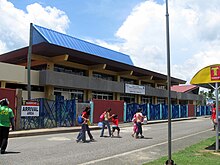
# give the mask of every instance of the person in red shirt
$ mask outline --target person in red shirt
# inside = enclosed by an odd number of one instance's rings
[[[118,133],[117,131],[117,135],[119,138],[120,129],[118,125],[119,125],[118,122],[119,124],[118,115],[114,114],[112,116],[112,131],[111,135],[113,138],[115,130],[117,129]]]
[[[211,117],[213,124],[213,128],[214,126],[213,130],[217,129],[216,128],[216,123],[217,125],[216,120],[216,104],[213,104],[212,112]]]
[[[85,144],[86,140],[86,132],[85,134],[86,130],[89,136],[90,140],[90,141],[94,141],[92,134],[90,133],[90,129],[88,124],[89,122],[90,111],[90,107],[86,107],[84,111],[82,113],[82,117],[83,121],[81,130],[78,136],[76,142],[78,143],[81,139]]]

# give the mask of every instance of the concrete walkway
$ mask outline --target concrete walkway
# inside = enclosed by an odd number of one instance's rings
[[[27,136],[31,136],[44,135],[49,134],[66,133],[75,132],[79,132],[81,128],[81,126],[74,126],[72,127],[61,127],[53,128],[39,129],[25,130],[17,131],[13,131],[9,133],[9,138],[22,137]],[[182,118],[172,119],[172,122],[186,120],[190,120],[198,118],[196,117],[191,117],[187,118]],[[161,123],[167,122],[167,120],[155,120],[153,121],[148,121],[148,124],[152,124]],[[119,123],[120,127],[126,127],[133,126],[133,123],[129,122],[130,123]],[[102,129],[96,125],[89,126],[91,130],[95,130]],[[208,116],[204,116],[202,117],[206,117]]]

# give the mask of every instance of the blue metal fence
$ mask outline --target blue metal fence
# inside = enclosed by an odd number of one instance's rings
[[[27,117],[21,117],[21,129],[35,129],[44,128],[65,127],[73,126],[77,123],[75,123],[76,119],[76,105],[75,100],[66,100],[65,101],[63,97],[56,97],[56,101],[50,100],[48,100],[44,98],[36,99],[34,100],[39,102],[39,116]]]
[[[126,109],[125,120],[126,122],[130,122],[137,111],[138,108],[141,108],[143,113],[147,118],[149,120],[160,120],[167,119],[168,117],[168,105],[162,104],[155,104],[157,105],[151,104],[142,104],[132,103],[130,104],[126,104]],[[171,118],[184,118],[188,117],[188,105],[171,105]],[[209,106],[195,106],[195,116],[198,116],[211,115],[211,107]]]

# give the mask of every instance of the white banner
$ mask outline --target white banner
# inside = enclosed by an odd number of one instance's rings
[[[39,106],[27,105],[23,106],[21,108],[21,115],[22,117],[27,116],[39,116]]]
[[[136,85],[130,84],[125,84],[125,93],[136,94],[146,95],[145,94],[145,86]]]

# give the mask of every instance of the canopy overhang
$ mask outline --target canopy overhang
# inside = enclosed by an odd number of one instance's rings
[[[220,78],[220,64],[215,64],[206,67],[202,69],[198,72],[195,75],[192,79],[190,83],[194,85],[202,86],[203,87],[215,89],[215,94],[216,100],[215,98],[216,103],[216,107],[220,107],[217,105],[219,104],[218,93]],[[220,150],[219,149],[219,112],[217,109],[216,114],[216,147],[216,151]]]
[[[198,86],[210,89],[213,89],[213,85],[214,87],[216,82],[220,83],[218,82],[220,82],[220,64],[213,64],[215,65],[211,65],[204,68],[197,72],[192,79],[191,78],[190,84],[194,85],[198,85]]]

